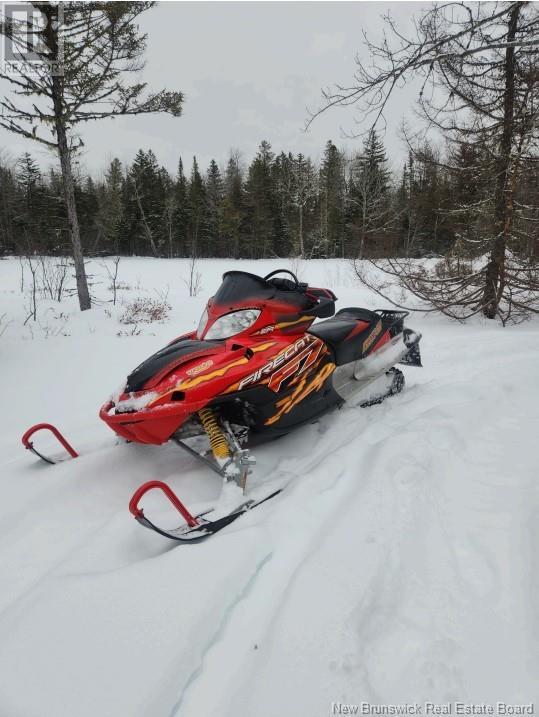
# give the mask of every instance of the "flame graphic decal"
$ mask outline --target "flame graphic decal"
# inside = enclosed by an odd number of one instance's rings
[[[271,417],[265,421],[265,425],[270,425],[275,423],[312,393],[321,389],[326,380],[336,368],[335,364],[330,362],[324,365],[320,371],[310,380],[308,376],[303,376],[294,392],[289,396],[276,403],[279,410]]]

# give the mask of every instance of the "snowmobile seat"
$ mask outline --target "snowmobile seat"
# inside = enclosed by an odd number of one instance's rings
[[[358,360],[364,356],[363,346],[365,341],[373,331],[380,331],[379,325],[381,317],[376,313],[367,309],[359,308],[346,308],[339,311],[334,317],[315,324],[310,328],[309,332],[326,342],[334,352],[336,366],[338,366]],[[374,346],[374,340],[369,347]]]

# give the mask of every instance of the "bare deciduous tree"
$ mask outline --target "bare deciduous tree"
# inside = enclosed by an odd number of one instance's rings
[[[299,257],[305,258],[304,228],[304,213],[306,208],[315,198],[317,194],[317,189],[316,176],[311,161],[301,153],[291,160],[292,172],[290,194],[292,199],[292,203],[298,208],[298,243]]]
[[[37,274],[38,266],[37,261],[33,261],[31,256],[27,256],[26,259],[31,278],[30,283],[28,299],[28,304],[25,308],[27,311],[27,316],[23,325],[26,325],[29,320],[37,321],[37,303],[38,283]]]
[[[101,265],[105,268],[110,282],[109,288],[112,292],[113,297],[112,301],[113,305],[116,305],[118,288],[118,280],[119,266],[121,258],[120,256],[117,256],[112,259],[112,267],[105,262]]]
[[[41,273],[40,291],[45,296],[60,303],[64,295],[65,285],[69,263],[68,259],[64,257],[57,259],[40,256],[35,258],[38,260]]]
[[[201,282],[202,276],[201,272],[197,269],[197,257],[193,247],[192,255],[189,261],[189,271],[187,279],[183,279],[188,289],[190,297],[196,297],[200,292],[202,288]]]

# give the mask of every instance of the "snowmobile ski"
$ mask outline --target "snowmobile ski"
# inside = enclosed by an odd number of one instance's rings
[[[168,485],[160,481],[149,481],[138,488],[131,499],[129,509],[137,521],[143,526],[163,536],[181,543],[198,543],[222,529],[250,510],[266,502],[280,493],[282,489],[275,490],[270,494],[258,500],[248,500],[238,506],[230,513],[212,521],[206,517],[213,513],[213,508],[194,517]],[[154,489],[160,489],[185,520],[185,524],[175,529],[163,529],[148,519],[138,504],[145,494]]]
[[[26,431],[22,437],[22,442],[26,449],[30,450],[32,452],[42,460],[50,464],[54,464],[63,459],[54,460],[50,457],[44,455],[37,450],[30,438],[39,431],[43,430],[47,430],[51,432],[59,442],[66,450],[72,458],[76,458],[79,455],[58,429],[54,425],[46,423],[40,423],[33,426]]]

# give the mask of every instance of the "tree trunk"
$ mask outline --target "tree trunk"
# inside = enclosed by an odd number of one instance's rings
[[[365,229],[364,225],[362,225],[360,238],[359,255],[359,259],[363,259],[365,242],[366,235],[365,234]]]
[[[12,221],[12,212],[8,202],[8,194],[6,190],[1,192],[3,207],[3,213],[5,217],[5,226],[0,228],[4,236],[4,252],[14,251],[17,247],[13,238]],[[6,178],[2,177],[3,182],[0,182],[0,190],[5,188],[1,185],[6,182]]]
[[[302,259],[304,257],[304,251],[303,228],[303,206],[301,203],[299,206],[299,253]]]
[[[63,113],[63,77],[56,75],[52,75],[52,90],[58,151],[61,167],[64,191],[75,270],[78,297],[81,311],[91,309],[91,303],[84,263],[76,206],[70,153],[67,139]],[[56,42],[56,38],[52,38],[52,43]]]
[[[135,197],[136,197],[138,207],[141,214],[141,217],[146,236],[150,244],[154,258],[158,256],[158,254],[155,242],[153,238],[152,232],[146,220],[145,214],[138,190],[136,180],[134,180]]]
[[[496,181],[494,216],[495,235],[488,264],[486,269],[485,286],[483,296],[483,314],[490,319],[495,319],[505,286],[505,259],[507,243],[511,229],[513,217],[513,194],[511,176],[512,143],[514,128],[515,80],[515,47],[511,46],[506,49],[504,66],[505,82],[503,131],[500,143],[500,153]],[[521,6],[520,2],[510,11],[506,43],[514,43]]]
[[[324,249],[326,258],[331,258],[336,256],[337,250],[335,237],[330,235],[330,217],[329,212],[330,210],[329,203],[330,180],[326,177],[325,182],[323,200],[321,207],[321,231],[323,238]]]
[[[361,231],[359,253],[359,259],[363,259],[365,244],[366,235],[367,213],[366,188],[364,186],[362,193],[362,206],[361,227]]]

